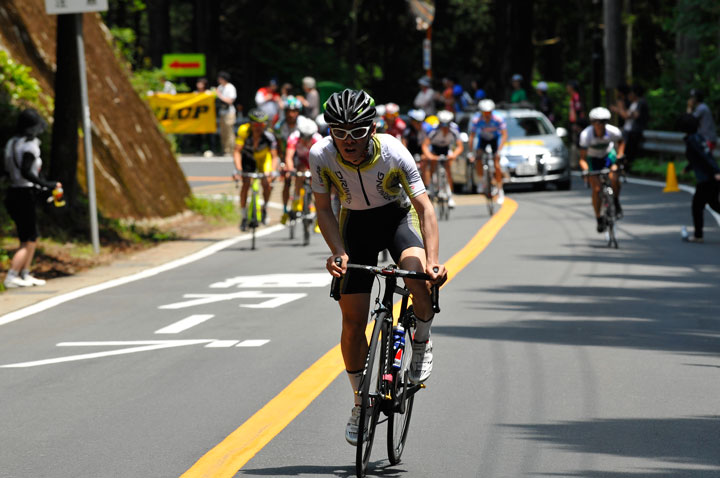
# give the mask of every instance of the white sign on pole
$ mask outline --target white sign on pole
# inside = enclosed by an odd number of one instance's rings
[[[67,14],[91,12],[108,11],[108,0],[45,0],[46,8],[46,12],[49,14]]]

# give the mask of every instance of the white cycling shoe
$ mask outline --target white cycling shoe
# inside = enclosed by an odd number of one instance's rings
[[[360,421],[361,407],[360,405],[355,405],[352,410],[350,418],[348,420],[346,427],[345,437],[348,443],[356,447],[358,440],[358,430]],[[367,437],[367,427],[365,430],[365,437]]]
[[[431,375],[433,363],[432,342],[433,341],[429,340],[424,343],[417,343],[413,341],[412,346],[413,351],[412,358],[408,373],[409,380],[415,384],[423,383]]]

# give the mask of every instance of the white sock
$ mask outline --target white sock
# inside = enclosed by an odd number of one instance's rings
[[[13,278],[18,277],[18,273],[14,270],[13,269],[9,269],[7,273],[7,278]]]
[[[413,337],[414,342],[419,343],[427,342],[429,340],[431,324],[434,317],[434,313],[433,316],[426,321],[422,320],[415,316],[416,320],[416,328],[414,338]]]
[[[20,276],[22,279],[26,279],[27,276],[30,275],[30,270],[28,269],[23,269],[21,272]]]
[[[362,400],[360,396],[355,392],[358,390],[363,373],[363,370],[350,372],[346,370],[353,392],[354,396],[354,404],[358,406],[362,404]]]

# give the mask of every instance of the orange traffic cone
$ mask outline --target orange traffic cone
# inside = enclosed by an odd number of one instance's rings
[[[674,162],[672,161],[668,163],[666,177],[666,185],[662,192],[678,192],[680,191],[676,174]]]

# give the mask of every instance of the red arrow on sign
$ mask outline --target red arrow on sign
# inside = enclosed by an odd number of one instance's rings
[[[174,69],[189,68],[200,68],[201,64],[198,62],[185,63],[181,63],[181,62],[177,60],[175,61],[169,65],[169,67]]]

